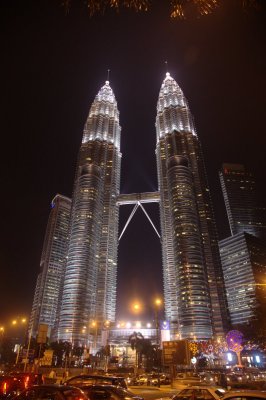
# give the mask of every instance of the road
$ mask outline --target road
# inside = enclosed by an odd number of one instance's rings
[[[129,390],[135,394],[140,396],[144,398],[145,400],[149,400],[165,398],[171,398],[173,394],[175,394],[179,391],[176,389],[171,389],[171,387],[167,385],[163,385],[159,388],[152,386],[129,386],[128,389]]]

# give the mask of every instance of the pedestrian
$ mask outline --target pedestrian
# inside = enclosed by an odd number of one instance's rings
[[[52,369],[49,374],[49,378],[55,379],[56,377],[56,372]]]

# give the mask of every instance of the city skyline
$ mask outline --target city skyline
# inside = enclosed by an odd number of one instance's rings
[[[247,43],[247,50],[241,49],[242,62],[247,56],[248,51],[255,46],[255,56],[248,67],[243,65],[244,71],[250,71],[255,83],[246,82],[245,90],[240,86],[244,79],[235,81],[238,63],[233,63],[234,73],[228,83],[236,85],[230,98],[226,98],[232,106],[237,105],[245,91],[249,92],[249,106],[252,110],[252,122],[243,111],[244,102],[239,112],[231,115],[228,109],[216,114],[212,103],[222,106],[224,92],[217,76],[217,87],[207,86],[207,80],[216,81],[208,69],[201,59],[201,54],[213,47],[209,44],[205,48],[202,41],[223,15],[213,16],[204,21],[169,24],[170,28],[166,30],[164,40],[173,30],[189,34],[189,25],[197,32],[205,28],[203,36],[189,40],[183,48],[179,42],[178,51],[174,50],[174,38],[167,50],[160,50],[158,56],[153,50],[150,62],[144,55],[144,47],[136,47],[134,55],[143,55],[143,61],[133,68],[115,57],[102,57],[97,53],[98,61],[88,70],[80,63],[70,57],[70,62],[61,76],[60,68],[62,62],[55,52],[59,50],[58,44],[52,47],[51,63],[55,62],[55,68],[42,70],[41,53],[31,42],[26,42],[23,57],[18,59],[19,68],[8,71],[12,92],[5,91],[7,100],[2,103],[7,114],[4,119],[5,141],[14,157],[3,156],[4,187],[7,192],[2,200],[2,210],[7,211],[3,218],[2,263],[7,267],[2,276],[2,300],[6,305],[9,315],[29,313],[40,262],[42,244],[49,211],[49,203],[57,192],[70,197],[74,178],[75,160],[88,107],[100,83],[105,81],[104,65],[111,70],[110,80],[119,105],[123,131],[121,140],[124,165],[121,188],[122,193],[156,190],[157,183],[154,151],[155,147],[155,122],[156,98],[164,72],[164,60],[168,58],[169,70],[184,90],[189,101],[202,144],[209,179],[220,233],[227,230],[226,221],[217,217],[217,210],[224,206],[215,189],[219,190],[218,171],[224,161],[249,163],[249,167],[261,181],[265,174],[259,169],[262,162],[265,137],[260,138],[259,128],[263,129],[262,107],[264,95],[265,78],[262,72],[265,65],[265,56],[260,52],[265,43],[261,39],[262,25],[254,26],[263,20],[264,15],[239,18],[238,36],[245,33],[248,38],[248,29],[255,29],[254,42]],[[154,294],[160,291],[160,248],[157,238],[142,215],[138,212],[121,243],[119,250],[119,270],[118,293],[123,294],[123,275],[126,268],[130,279],[142,273],[146,278],[152,276],[151,285]],[[140,242],[138,250],[143,259],[138,261],[139,273],[132,271],[136,264],[135,253],[140,222],[143,236],[154,237],[154,243],[146,243],[147,253]],[[125,19],[132,23],[139,20],[142,34],[148,17],[158,22],[158,16],[127,15]],[[66,21],[56,13],[51,16],[45,7],[47,19],[54,22],[51,27],[53,33],[57,32],[55,21],[59,18],[59,24],[67,33]],[[109,18],[108,22],[113,28],[118,19],[121,29],[126,27],[123,16],[106,17],[96,19],[100,24]],[[10,39],[15,50],[20,40],[6,28],[6,39]],[[43,49],[50,55],[45,39],[45,22],[40,28]],[[5,52],[10,56],[4,67],[10,66],[15,53],[6,47]],[[26,38],[31,30],[20,22],[20,28]],[[80,39],[73,15],[69,20],[74,26],[76,40]],[[20,82],[20,91],[14,91],[23,71],[25,82]],[[96,31],[96,21],[91,19],[88,31]],[[249,141],[248,133],[255,126],[252,136],[257,145]],[[219,70],[219,57],[215,54],[214,67]],[[39,60],[32,58],[31,52],[35,47]],[[141,93],[141,99],[134,90],[134,81]],[[28,71],[27,65],[31,66],[28,55],[36,68]],[[41,18],[35,10],[31,10],[31,17]],[[68,59],[67,46],[60,55]],[[200,94],[206,87],[210,94],[206,97]],[[230,116],[229,123],[223,123],[224,114]],[[137,142],[142,136],[143,146],[139,150]],[[220,139],[224,132],[228,146]],[[1,310],[0,320],[4,318],[7,311]],[[18,293],[16,302],[9,293]],[[17,113],[12,115],[10,109],[12,104]],[[128,215],[128,210],[121,218],[121,224]],[[220,75],[222,82],[230,75]],[[220,127],[214,124],[219,115]],[[152,213],[159,214],[155,204]],[[134,45],[134,36],[127,36]],[[51,33],[47,43],[53,43]],[[218,130],[216,140],[211,137]],[[39,82],[39,93],[34,87]],[[15,104],[11,93],[17,96]],[[215,31],[217,40],[221,32]],[[225,66],[229,69],[229,63],[224,60]],[[243,125],[238,127],[244,115]],[[38,129],[44,136],[38,137]],[[174,60],[179,55],[182,61]],[[253,77],[252,71],[256,71],[257,75]],[[13,16],[14,22],[20,18]],[[148,263],[148,271],[143,268]],[[252,90],[256,100],[251,97]]]

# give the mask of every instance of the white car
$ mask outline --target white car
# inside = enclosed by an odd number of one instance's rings
[[[230,391],[225,394],[222,398],[222,400],[259,400],[266,399],[266,391],[252,390],[237,390],[235,391]]]
[[[171,400],[220,400],[223,396],[225,393],[225,389],[218,387],[212,386],[214,387],[208,386],[190,386],[185,389],[181,390],[178,394],[173,396]]]

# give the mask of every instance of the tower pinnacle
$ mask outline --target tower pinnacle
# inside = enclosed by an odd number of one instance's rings
[[[162,84],[159,94],[157,105],[157,116],[156,120],[157,134],[157,140],[158,140],[165,135],[174,131],[181,132],[189,132],[196,136],[196,131],[194,126],[193,119],[189,109],[188,103],[180,87],[177,83],[171,76],[169,72],[166,72],[166,76]]]
[[[101,141],[106,141],[109,143],[113,143],[118,149],[120,146],[120,137],[119,114],[116,101],[115,96],[108,80],[106,80],[104,85],[101,88],[97,94],[91,106],[87,120],[84,127],[82,143],[86,143],[97,139]]]

